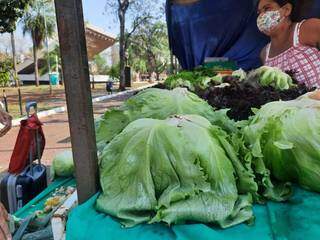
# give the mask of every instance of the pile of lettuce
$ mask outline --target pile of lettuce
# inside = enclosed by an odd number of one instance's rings
[[[170,90],[150,88],[150,89],[145,90],[130,98],[120,107],[106,112],[101,118],[96,121],[96,137],[98,149],[100,151],[118,134],[130,123],[135,120],[143,118],[165,119],[176,114],[194,114],[202,116],[209,120],[213,124],[218,125],[228,132],[232,132],[236,131],[235,123],[226,116],[227,110],[214,111],[212,107],[206,102],[184,88],[178,88]]]
[[[227,114],[231,118],[237,121],[242,120],[246,120],[253,115],[252,108],[259,108],[269,102],[281,100],[287,101],[295,99],[303,94],[313,90],[296,81],[293,73],[286,73],[277,68],[264,66],[247,73],[240,69],[233,72],[231,76],[214,75],[212,69],[207,69],[203,72],[199,71],[185,71],[171,76],[166,80],[164,85],[169,89],[171,89],[179,86],[187,88],[206,101],[215,109],[230,109]]]
[[[253,218],[252,203],[264,203],[268,200],[277,201],[286,201],[292,194],[291,183],[296,183],[307,189],[320,192],[320,93],[310,93],[296,100],[271,102],[254,111],[255,115],[246,121],[235,122],[227,117],[228,108],[217,111],[206,102],[183,87],[171,90],[151,88],[143,91],[125,101],[121,107],[107,111],[96,123],[96,132],[99,155],[100,179],[102,190],[96,204],[97,210],[117,218],[125,227],[131,227],[141,223],[149,223],[164,222],[170,225],[190,222],[212,223],[224,228],[243,222],[252,222]],[[227,92],[240,94],[242,87],[251,85],[243,79],[236,84],[229,82],[230,88],[221,88],[221,97]],[[211,93],[219,93],[216,87]]]
[[[252,221],[253,217],[252,208],[252,196],[249,191],[255,191],[256,186],[243,166],[232,147],[227,140],[227,135],[218,127],[211,125],[209,121],[202,117],[195,115],[175,116],[165,120],[145,119],[140,119],[131,123],[105,147],[102,153],[100,163],[100,180],[102,188],[102,193],[99,197],[96,205],[98,210],[105,213],[118,218],[124,226],[129,227],[142,223],[164,222],[168,224],[177,224],[192,221],[207,223],[214,223],[224,228],[246,221]]]
[[[248,126],[244,127],[243,131],[244,139],[252,151],[254,162],[262,162],[271,173],[271,177],[281,182],[294,182],[307,189],[320,192],[320,100],[313,96],[318,95],[312,95],[289,101],[281,101],[269,103],[263,106],[249,122]]]
[[[256,156],[255,148],[246,142],[246,138],[240,128],[246,126],[246,122],[236,123],[226,116],[226,110],[216,111],[207,103],[192,93],[181,87],[173,90],[149,89],[143,91],[127,100],[120,108],[107,111],[103,117],[96,122],[97,140],[99,151],[100,179],[102,192],[97,202],[97,209],[119,219],[121,223],[128,227],[141,223],[165,222],[169,224],[176,224],[191,221],[216,224],[224,228],[243,222],[249,222],[253,220],[252,209],[252,203],[263,203],[268,200],[285,201],[291,196],[292,191],[289,183],[281,181],[272,181],[270,172],[262,158]]]

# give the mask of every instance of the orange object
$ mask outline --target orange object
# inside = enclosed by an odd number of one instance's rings
[[[219,75],[219,73],[223,75],[232,75],[233,71],[234,70],[218,70],[216,71]]]

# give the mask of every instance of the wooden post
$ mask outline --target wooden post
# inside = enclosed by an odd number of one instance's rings
[[[76,178],[79,201],[81,204],[98,191],[98,166],[96,146],[92,100],[90,88],[89,70],[86,43],[84,23],[83,19],[82,0],[55,0],[56,13],[59,36],[60,48],[66,95],[68,113],[73,153],[76,171]]]

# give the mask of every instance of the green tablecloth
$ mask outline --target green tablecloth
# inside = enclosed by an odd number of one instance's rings
[[[254,226],[248,226],[243,224],[224,230],[215,227],[202,224],[193,224],[179,225],[168,227],[164,224],[146,225],[148,224],[140,225],[134,228],[125,229],[114,219],[109,216],[99,213],[95,210],[94,205],[98,194],[84,204],[77,207],[70,213],[67,225],[67,240],[131,240],[161,240],[165,239],[172,240],[246,240],[254,239],[265,240],[314,240],[320,238],[320,194],[310,192],[299,189],[295,189],[295,194],[288,203],[276,203],[270,202],[265,205],[258,205],[254,206],[254,212],[256,219]]]
[[[42,210],[44,206],[45,201],[50,197],[55,190],[56,188],[72,186],[75,187],[76,183],[74,178],[59,178],[54,181],[42,192],[22,208],[17,211],[14,215],[15,217],[20,218],[24,218],[28,216],[38,210]]]

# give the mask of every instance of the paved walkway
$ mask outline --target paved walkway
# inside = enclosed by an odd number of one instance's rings
[[[44,123],[43,127],[44,133],[46,137],[46,146],[42,160],[44,164],[50,164],[54,156],[59,152],[67,149],[71,149],[70,137],[68,119],[67,113],[53,115],[40,120]],[[19,127],[14,127],[7,135],[0,139],[0,172],[4,171],[8,167],[13,148],[19,131]],[[119,96],[105,101],[94,103],[94,112],[95,116],[99,116],[105,112],[107,108],[118,106],[126,99],[130,97],[133,94],[127,94],[125,95]]]

